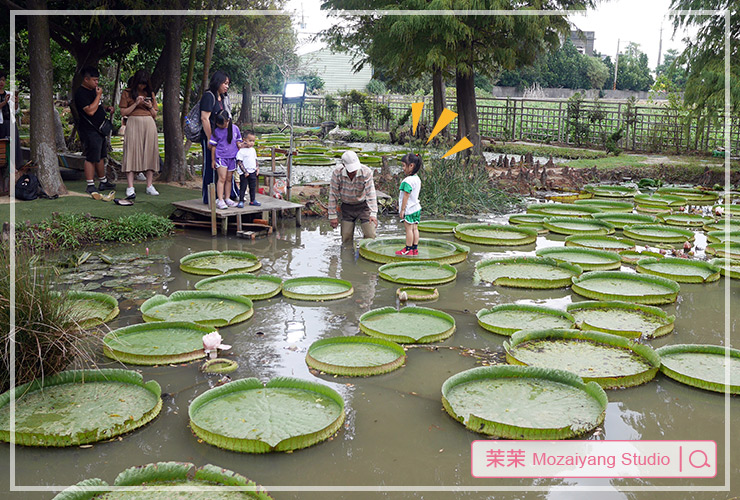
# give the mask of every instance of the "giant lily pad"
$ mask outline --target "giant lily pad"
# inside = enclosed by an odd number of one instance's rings
[[[656,351],[661,357],[661,372],[665,375],[684,384],[707,390],[724,393],[726,386],[726,352],[729,351],[729,364],[730,372],[728,392],[732,394],[740,394],[740,350],[717,345],[676,344],[662,347]]]
[[[115,330],[107,334],[103,339],[104,354],[110,358],[126,363],[141,365],[153,365],[185,362],[205,357],[205,352],[203,346],[202,337],[211,332],[213,328],[189,322],[155,322],[132,325]]]
[[[126,491],[122,489],[104,489],[109,484],[99,478],[83,480],[59,493],[53,500],[127,500],[148,499],[175,500],[217,498],[221,500],[237,500],[250,499],[267,500],[272,499],[262,487],[242,476],[231,471],[209,464],[197,469],[193,463],[171,462],[158,462],[126,469],[118,475],[113,485],[117,487],[138,487],[137,491]],[[238,487],[228,491],[211,489],[218,486]],[[89,491],[89,487],[95,487],[99,491]]]
[[[631,250],[635,248],[635,244],[630,240],[623,238],[619,238],[611,236],[585,235],[573,235],[565,238],[565,246],[571,246],[582,247],[615,252],[619,252],[625,250]]]
[[[728,229],[731,231],[740,231],[740,220],[734,219],[722,219],[712,222],[707,222],[702,226],[705,231],[724,231]]]
[[[441,233],[450,233],[454,232],[454,228],[460,223],[446,220],[426,220],[418,223],[418,230],[422,232]]]
[[[506,439],[567,439],[584,435],[603,423],[608,402],[606,395],[599,385],[593,382],[587,384],[577,375],[566,371],[517,366],[486,366],[465,371],[448,378],[442,386],[442,403],[448,414],[465,425],[471,431]]]
[[[339,430],[345,418],[344,401],[336,391],[324,385],[290,377],[276,377],[264,385],[256,378],[241,379],[207,391],[194,399],[189,408],[190,426],[194,433],[204,441],[220,448],[249,453],[264,453],[272,451],[288,451],[308,447],[327,439]]]
[[[652,276],[616,271],[591,271],[573,279],[573,291],[585,297],[598,300],[618,300],[646,304],[668,304],[676,301],[680,287],[678,283],[672,280],[657,276]]]
[[[443,240],[422,238],[419,242],[418,249],[418,256],[399,256],[394,253],[405,246],[405,238],[379,238],[377,239],[363,239],[359,244],[359,252],[362,257],[375,262],[383,263],[407,261],[436,261],[441,263],[452,264],[462,262],[468,257],[469,247]]]
[[[642,336],[649,338],[654,338],[666,335],[674,329],[675,315],[668,316],[661,308],[645,305],[619,301],[585,301],[571,304],[567,306],[567,311],[575,317],[576,326],[583,330],[592,330],[621,336],[627,338],[638,338]]]
[[[66,299],[70,306],[70,317],[76,322],[79,327],[83,329],[109,322],[120,313],[117,300],[111,296],[107,294],[97,292],[72,290],[67,292]]]
[[[734,260],[740,260],[740,243],[735,242],[709,243],[705,249],[706,254],[711,255],[715,255],[718,257],[728,257]]]
[[[660,259],[665,256],[659,253],[646,250],[638,251],[626,250],[619,252],[622,261],[626,264],[632,265],[636,265],[639,260],[649,257]]]
[[[710,231],[706,233],[708,243],[721,243],[728,240],[735,243],[740,243],[740,230],[736,230],[728,232],[721,230],[715,231]]]
[[[668,278],[680,283],[705,283],[717,281],[720,275],[720,269],[717,267],[705,261],[691,260],[682,258],[666,257],[659,259],[652,257],[647,257],[637,262],[637,272]]]
[[[633,187],[614,185],[587,185],[583,187],[584,191],[591,193],[595,196],[607,198],[628,198],[633,197],[640,193]]]
[[[443,340],[451,336],[455,330],[455,319],[447,313],[433,309],[411,306],[398,310],[392,306],[369,311],[361,316],[359,325],[362,332],[370,336],[401,343],[429,343]]]
[[[353,294],[354,290],[352,285],[349,281],[325,277],[302,277],[285,280],[283,284],[283,295],[286,297],[299,300],[322,301],[339,299],[347,297]]]
[[[396,283],[418,285],[429,285],[446,283],[454,280],[457,274],[457,270],[449,264],[441,264],[437,262],[423,261],[425,262],[400,262],[385,264],[378,269],[379,276],[384,279]]]
[[[207,291],[176,291],[168,297],[163,295],[156,295],[143,303],[140,308],[145,322],[164,321],[192,321],[202,325],[220,327],[242,322],[250,318],[254,313],[252,301],[239,295],[224,294]]]
[[[521,331],[513,335],[510,342],[503,342],[508,363],[521,364],[536,367],[565,369],[582,377],[585,382],[594,381],[605,389],[630,387],[646,383],[654,378],[660,367],[660,357],[649,347],[618,336],[604,333],[564,329],[547,329],[549,330]]]
[[[666,194],[654,194],[650,195],[646,194],[639,194],[634,197],[634,199],[638,207],[650,207],[664,209],[679,208],[685,206],[687,202],[686,198],[678,196]]]
[[[579,206],[590,206],[601,210],[605,212],[616,213],[629,213],[633,211],[634,206],[631,202],[600,199],[587,199],[585,200],[576,200],[574,203]]]
[[[615,229],[613,225],[598,219],[589,219],[566,217],[554,217],[545,219],[543,226],[552,232],[557,234],[574,235],[606,235],[614,233]]]
[[[608,222],[618,229],[622,229],[627,225],[632,225],[640,223],[654,223],[658,220],[650,215],[627,213],[619,213],[608,212],[600,214],[594,214],[592,218]]]
[[[709,263],[719,268],[722,275],[729,277],[733,279],[740,279],[740,261],[736,260],[727,260],[719,258],[710,259]]]
[[[460,224],[454,228],[454,234],[456,238],[466,242],[475,243],[485,245],[514,246],[530,244],[535,242],[537,237],[537,230],[508,225],[470,223],[468,224]]]
[[[514,224],[541,225],[547,217],[551,217],[550,215],[540,214],[534,214],[527,213],[523,214],[517,214],[509,216],[508,221],[510,224]]]
[[[597,208],[583,206],[579,206],[571,204],[547,203],[540,204],[532,204],[527,207],[527,213],[534,214],[541,214],[553,217],[582,217],[591,218],[592,214],[602,212]]]
[[[255,255],[247,252],[229,250],[221,252],[217,251],[207,251],[194,253],[181,258],[180,263],[180,269],[185,272],[201,275],[216,275],[228,273],[240,273],[251,272],[257,270],[261,267],[261,263]]]
[[[537,256],[547,257],[559,261],[577,265],[581,267],[584,271],[618,269],[621,267],[621,259],[619,255],[613,252],[579,247],[546,247],[536,251]]]
[[[705,224],[713,222],[714,218],[697,214],[683,213],[677,213],[675,214],[668,214],[659,216],[659,219],[664,223],[670,225],[692,227],[701,227]]]
[[[316,155],[300,154],[302,155],[295,156],[292,161],[294,165],[303,166],[333,166],[337,163],[335,158],[327,156],[320,155]]]
[[[715,191],[690,188],[683,188],[666,186],[657,189],[656,193],[663,195],[670,195],[679,196],[684,198],[693,205],[704,204],[711,204],[715,202],[719,199],[719,194]]]
[[[270,298],[280,293],[282,286],[282,279],[275,276],[255,276],[251,274],[226,274],[203,279],[195,284],[196,290],[203,290],[240,295],[253,300],[260,300]]]
[[[548,289],[568,287],[571,283],[571,278],[581,275],[582,269],[578,266],[544,257],[511,257],[498,259],[489,259],[481,261],[476,264],[476,276],[480,279],[498,285],[526,288]]]
[[[327,373],[346,376],[370,376],[390,372],[402,366],[406,360],[406,353],[400,345],[380,338],[360,337],[335,337],[314,342],[309,348],[306,358],[307,365]]]
[[[694,240],[694,234],[692,231],[680,228],[657,224],[636,224],[631,226],[624,226],[623,231],[625,236],[631,239],[648,242],[663,243],[681,243]]]
[[[162,406],[160,386],[154,380],[144,383],[141,374],[134,371],[116,369],[82,370],[67,371],[25,384],[0,395],[0,440],[10,442],[10,397],[16,397],[14,443],[27,446],[51,446],[56,447],[73,446],[105,440],[131,431],[146,424],[157,416]]]
[[[503,335],[509,336],[520,330],[525,329],[572,328],[575,320],[571,315],[561,310],[540,306],[525,304],[502,304],[489,309],[483,309],[477,312],[478,324],[487,330]]]
[[[406,286],[404,287],[400,287],[397,291],[397,295],[401,300],[426,301],[434,300],[439,298],[438,288],[421,286]]]

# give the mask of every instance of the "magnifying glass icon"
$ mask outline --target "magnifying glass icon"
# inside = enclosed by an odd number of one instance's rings
[[[688,458],[690,465],[695,468],[711,467],[708,461],[709,460],[707,455],[704,451],[700,450],[695,450],[691,452]],[[694,462],[694,456],[697,455],[697,460],[696,458],[697,463]],[[703,463],[702,460],[702,456],[703,458]]]

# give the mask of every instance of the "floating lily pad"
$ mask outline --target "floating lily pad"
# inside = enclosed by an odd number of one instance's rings
[[[400,300],[428,301],[437,299],[439,295],[437,288],[420,286],[407,286],[398,288],[397,295],[400,299],[402,296],[406,298]]]
[[[619,269],[621,266],[621,259],[619,255],[613,252],[580,247],[546,247],[536,251],[537,256],[547,257],[559,261],[577,265],[581,267],[583,271]]]
[[[593,198],[593,193],[577,192],[562,192],[557,194],[550,194],[546,195],[546,199],[550,201],[561,203],[572,203],[576,200],[581,199]]]
[[[542,235],[550,233],[548,232],[550,231],[541,224],[520,224],[517,226],[521,228],[525,228],[534,229],[537,233],[538,235]]]
[[[552,217],[582,217],[591,218],[592,214],[602,212],[599,209],[585,206],[579,206],[571,204],[547,203],[541,204],[532,204],[527,207],[527,213],[548,215]]]
[[[625,236],[631,239],[648,242],[665,243],[681,243],[694,240],[694,233],[690,230],[658,224],[637,224],[630,226],[625,226],[623,230]]]
[[[718,258],[710,259],[709,263],[719,268],[722,275],[724,276],[728,276],[733,279],[740,279],[740,261],[736,260],[729,260],[729,262],[724,259]]]
[[[455,330],[455,319],[447,313],[433,309],[409,306],[398,310],[392,306],[369,311],[360,317],[360,330],[370,336],[400,343],[429,343],[443,340],[451,336]]]
[[[657,217],[673,213],[673,210],[670,208],[654,206],[640,205],[636,205],[635,209],[638,214],[645,215],[649,215]]]
[[[588,206],[596,208],[609,213],[631,213],[634,207],[634,205],[630,202],[601,199],[588,199],[584,200],[576,200],[574,203],[579,206]]]
[[[619,301],[586,301],[567,305],[567,310],[575,319],[576,326],[583,330],[592,330],[621,336],[627,338],[638,338],[642,336],[649,338],[655,338],[666,335],[674,330],[675,315],[670,316],[658,307]]]
[[[456,238],[466,242],[475,243],[485,245],[514,246],[530,244],[535,242],[537,237],[537,230],[525,228],[518,226],[491,224],[470,223],[468,224],[460,224],[454,228],[454,234]]]
[[[663,209],[674,208],[679,208],[685,206],[687,203],[687,199],[680,196],[665,194],[639,194],[634,197],[635,202],[638,206],[649,207],[655,207]]]
[[[405,246],[405,238],[379,238],[377,239],[363,239],[359,244],[359,254],[366,259],[376,262],[383,263],[407,261],[436,261],[441,263],[452,264],[462,262],[468,257],[469,247],[443,240],[422,238],[419,242],[418,249],[418,256],[399,256],[394,253]]]
[[[719,243],[709,243],[705,249],[706,254],[711,255],[715,255],[718,257],[728,257],[735,260],[740,260],[740,243],[734,242],[723,242]],[[729,246],[729,254],[727,251]]]
[[[568,287],[571,283],[571,278],[581,275],[582,269],[578,266],[544,257],[511,257],[499,259],[489,259],[481,261],[476,264],[476,276],[480,279],[498,285],[526,288],[548,289]]]
[[[221,374],[235,372],[238,368],[238,363],[232,360],[225,358],[212,358],[214,359],[209,359],[201,366],[200,370],[206,373],[216,373]]]
[[[574,317],[562,310],[527,304],[502,304],[489,309],[483,309],[477,312],[478,323],[481,327],[498,334],[509,336],[522,329],[573,328],[575,322]]]
[[[716,205],[712,207],[712,212],[716,214],[718,208],[724,212],[726,217],[735,217],[740,216],[740,204],[731,204],[729,205]]]
[[[131,431],[146,424],[157,416],[162,406],[160,386],[154,380],[144,383],[141,374],[134,371],[116,369],[82,370],[67,371],[26,384],[0,395],[0,440],[10,442],[10,398],[15,396],[15,443],[26,446],[51,446],[56,447],[73,446],[105,440]]]
[[[252,301],[239,295],[224,294],[207,291],[176,291],[168,297],[163,295],[156,295],[143,303],[140,308],[145,322],[164,321],[190,321],[207,326],[220,327],[238,323],[249,319],[254,313]]]
[[[80,328],[84,329],[104,323],[107,323],[119,315],[118,301],[110,295],[98,292],[80,291],[71,290],[67,292],[66,297],[68,303],[70,303],[70,314],[72,319],[78,324]]]
[[[662,215],[658,218],[664,223],[670,225],[692,227],[702,227],[704,224],[713,222],[714,218],[708,216],[704,216],[696,214],[677,213],[673,214]]]
[[[295,156],[292,161],[294,165],[301,166],[333,166],[337,163],[335,158],[327,156],[319,155],[302,155]]]
[[[442,387],[442,403],[448,414],[465,425],[471,431],[506,439],[567,439],[584,435],[603,423],[608,400],[602,388],[594,382],[586,384],[575,374],[566,371],[517,366],[485,366],[471,369],[454,375],[446,380]]]
[[[619,252],[621,259],[625,264],[634,265],[640,260],[649,257],[659,259],[665,257],[662,254],[655,252],[645,250],[639,251],[627,250],[625,251]]]
[[[554,217],[545,219],[543,226],[552,232],[557,234],[574,235],[606,235],[614,233],[615,229],[613,225],[598,219],[590,219],[566,217]]]
[[[618,300],[646,304],[668,304],[676,301],[680,287],[678,283],[672,280],[662,277],[616,271],[591,271],[573,279],[572,291],[587,298],[599,300]]]
[[[608,212],[600,214],[594,214],[592,218],[610,223],[618,229],[622,229],[627,225],[632,225],[640,223],[653,223],[658,222],[656,218],[650,215],[627,213],[619,213]]]
[[[203,279],[194,285],[197,290],[204,290],[241,295],[252,300],[261,300],[270,298],[280,293],[283,283],[281,278],[274,276],[255,276],[251,274],[228,274]]]
[[[660,259],[649,257],[637,261],[637,272],[668,278],[680,283],[705,283],[717,281],[720,275],[720,269],[705,261],[694,260],[672,257],[665,257]]]
[[[290,377],[276,377],[264,385],[256,378],[241,379],[207,391],[194,399],[189,408],[190,426],[194,433],[204,441],[220,448],[249,453],[264,453],[274,451],[288,451],[308,447],[327,439],[340,429],[345,418],[344,401],[336,391],[324,385]]]
[[[712,222],[707,222],[702,226],[705,231],[725,231],[729,225],[729,231],[740,231],[740,220],[734,219],[723,219]]]
[[[733,231],[727,232],[723,230],[719,230],[715,231],[710,231],[706,233],[708,243],[719,243],[728,240],[736,243],[740,243],[740,230]]]
[[[633,197],[640,193],[633,187],[614,185],[587,185],[583,187],[584,191],[591,193],[595,196],[610,198],[628,198]]]
[[[217,251],[207,251],[194,253],[183,257],[180,261],[180,269],[185,272],[202,275],[216,275],[228,273],[243,273],[255,271],[261,267],[261,263],[255,255],[247,252],[229,250],[221,252]]]
[[[541,225],[547,217],[551,217],[550,215],[538,214],[531,214],[528,213],[524,214],[517,214],[509,216],[508,221],[511,224],[520,224]]]
[[[136,290],[133,290],[124,294],[123,298],[134,301],[145,300],[152,297],[157,294],[155,290],[145,289],[140,289]]]
[[[715,191],[690,188],[683,188],[666,186],[657,189],[656,193],[661,194],[679,196],[684,198],[693,205],[702,204],[710,204],[716,202],[719,198],[719,194]]]
[[[154,365],[186,362],[205,357],[202,338],[213,330],[213,327],[203,326],[189,322],[160,322],[137,324],[114,330],[103,337],[103,352],[108,357],[126,363],[141,365]]]
[[[302,277],[285,280],[283,284],[283,295],[288,298],[300,300],[321,301],[332,300],[344,298],[352,295],[354,290],[352,285],[349,281],[325,277]]]
[[[418,285],[429,285],[446,283],[454,280],[457,274],[457,270],[449,264],[441,264],[437,262],[425,261],[427,262],[400,262],[385,264],[378,269],[379,276],[384,279],[396,283]]]
[[[382,374],[392,371],[402,366],[406,360],[406,353],[400,345],[380,338],[360,337],[335,337],[314,342],[309,348],[306,358],[306,363],[313,368],[331,374],[346,376],[366,376]]]
[[[452,233],[455,227],[459,224],[458,222],[443,220],[428,220],[418,223],[418,230],[422,232],[441,233]]]
[[[565,238],[565,246],[572,246],[617,252],[625,250],[633,250],[636,246],[631,240],[610,236],[586,235],[573,235]]]
[[[725,346],[713,345],[677,344],[662,347],[656,351],[661,357],[661,372],[665,375],[684,384],[711,391],[724,393],[726,386],[726,350]],[[730,374],[728,392],[732,394],[740,394],[740,350],[728,348],[729,354]]]
[[[315,145],[308,145],[299,147],[298,148],[299,153],[304,153],[310,155],[321,155],[327,153],[329,150],[329,148],[321,146]],[[297,155],[296,158],[300,158],[300,155]]]
[[[78,282],[70,285],[69,290],[82,291],[93,291],[101,288],[103,286],[97,282]]]
[[[651,347],[631,341],[620,336],[597,332],[587,332],[569,329],[547,329],[549,330],[523,331],[515,333],[509,342],[504,342],[507,360],[510,364],[521,364],[540,368],[565,369],[582,377],[585,382],[594,381],[605,389],[630,387],[643,384],[653,379],[660,368],[660,358]]]

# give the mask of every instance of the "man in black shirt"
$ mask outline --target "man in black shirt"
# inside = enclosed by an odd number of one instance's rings
[[[107,155],[107,149],[106,138],[99,132],[98,128],[106,118],[106,112],[112,112],[113,108],[111,106],[104,108],[101,104],[102,89],[99,85],[99,73],[97,69],[92,67],[84,67],[82,71],[83,80],[81,86],[74,92],[74,101],[79,119],[78,128],[79,135],[84,147],[85,161],[84,168],[87,185],[86,192],[92,195],[100,191],[115,189],[115,184],[108,182],[105,173],[104,159]],[[99,179],[99,184],[96,189],[94,182],[95,172]]]

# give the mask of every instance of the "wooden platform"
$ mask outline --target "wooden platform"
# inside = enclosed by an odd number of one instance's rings
[[[229,218],[236,217],[237,231],[242,231],[242,215],[261,214],[263,219],[268,219],[268,213],[273,228],[277,228],[277,219],[278,211],[290,210],[294,211],[296,222],[296,227],[301,227],[301,210],[304,205],[263,195],[257,194],[255,199],[263,205],[259,206],[251,206],[247,204],[244,208],[238,208],[234,207],[225,209],[215,209],[215,217],[220,223],[222,234],[226,235],[228,230]],[[172,203],[175,207],[186,212],[194,213],[206,216],[212,216],[209,206],[202,203],[202,199],[197,199],[182,201]],[[214,235],[216,227],[212,227]]]

